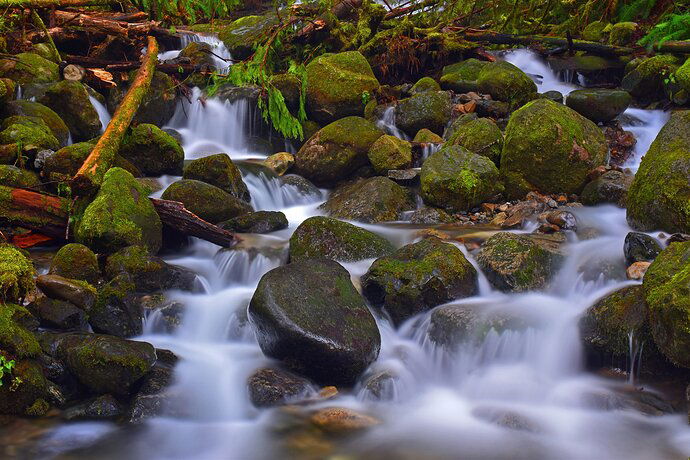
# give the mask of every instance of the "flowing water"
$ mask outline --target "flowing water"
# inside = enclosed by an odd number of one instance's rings
[[[428,337],[430,313],[410,319],[396,330],[387,319],[375,313],[382,337],[381,354],[353,391],[346,391],[319,406],[344,406],[370,413],[383,421],[380,425],[337,446],[336,452],[356,458],[455,459],[678,459],[690,456],[690,431],[682,415],[649,416],[615,403],[629,386],[624,380],[605,379],[584,371],[577,324],[579,316],[600,297],[629,283],[621,273],[610,277],[595,270],[599,263],[622,264],[624,238],[628,230],[624,210],[611,206],[575,209],[580,226],[597,229],[599,237],[583,241],[570,234],[567,260],[549,289],[543,292],[508,294],[495,291],[481,274],[479,295],[455,303],[477,309],[482,315],[498,312],[523,319],[524,328],[488,331],[482,338],[450,350],[435,345]],[[84,458],[169,459],[262,459],[290,457],[283,448],[279,410],[255,410],[247,398],[246,378],[256,369],[271,362],[263,356],[246,319],[246,307],[262,274],[285,263],[287,239],[298,224],[316,213],[326,193],[306,195],[263,173],[244,173],[255,209],[282,210],[288,216],[290,228],[268,235],[247,237],[240,247],[229,251],[201,240],[168,261],[196,270],[206,291],[202,294],[169,293],[187,307],[181,326],[173,333],[164,333],[150,317],[142,339],[179,355],[169,414],[150,419],[135,429],[122,430],[106,423],[77,423],[62,426],[51,433],[46,446],[89,444],[100,439]],[[210,99],[200,103],[196,89],[191,102],[182,104],[170,125],[182,133],[187,159],[223,150],[237,160],[256,156],[247,145],[249,107],[239,102],[232,104]],[[505,56],[531,74],[540,76],[540,91],[555,89],[567,93],[575,86],[562,84],[538,57],[524,50]],[[664,113],[631,110],[639,143],[630,165],[634,168],[665,120]],[[404,224],[366,225],[399,246],[414,240],[414,231]],[[367,375],[388,374],[377,399],[364,384]],[[345,264],[355,284],[373,260]],[[644,357],[634,358],[644,366]]]

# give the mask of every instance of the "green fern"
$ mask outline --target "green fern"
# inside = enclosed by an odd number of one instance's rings
[[[640,45],[647,46],[651,46],[655,44],[660,44],[670,40],[684,40],[690,38],[690,13],[682,14],[671,14],[665,17],[663,21],[654,26],[639,42]]]
[[[648,18],[652,10],[656,4],[658,0],[635,0],[628,5],[622,4],[619,8],[618,17],[620,22],[625,22],[634,21],[640,19],[644,19]]]

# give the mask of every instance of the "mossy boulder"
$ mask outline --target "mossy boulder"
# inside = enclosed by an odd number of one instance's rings
[[[359,117],[347,117],[336,121],[322,128],[307,141],[300,149],[295,156],[295,166],[298,173],[320,186],[333,187],[337,182],[347,179],[359,168],[368,164],[368,153],[371,147],[384,133],[371,122]]]
[[[503,145],[503,135],[500,129],[493,120],[486,118],[477,118],[466,122],[456,128],[448,140],[448,144],[461,146],[474,153],[488,158],[499,166],[501,153]]]
[[[396,325],[417,314],[449,301],[474,295],[477,291],[477,271],[456,246],[443,242],[437,238],[433,237],[403,247],[388,256],[377,259],[362,278],[363,294],[372,304],[385,310]]]
[[[506,129],[500,168],[506,184],[506,194],[512,199],[522,198],[527,192],[534,190],[544,193],[579,193],[585,185],[590,171],[606,162],[608,148],[602,131],[592,122],[566,106],[544,99],[539,99],[529,103],[513,113]]]
[[[141,335],[143,331],[143,307],[135,295],[136,287],[132,279],[125,273],[114,278],[99,288],[97,299],[93,307],[89,312],[89,323],[93,331],[97,333],[107,334],[111,336],[126,338]]]
[[[37,174],[29,170],[10,165],[0,165],[0,184],[8,187],[12,187],[36,189],[41,189],[41,182]]]
[[[443,91],[427,91],[402,100],[397,105],[395,109],[395,125],[412,137],[422,128],[426,128],[437,134],[441,134],[450,119],[452,107],[450,93]]]
[[[96,252],[111,253],[130,245],[142,245],[147,247],[152,253],[156,253],[161,247],[162,235],[162,226],[160,218],[148,197],[149,190],[143,186],[128,172],[121,168],[116,167],[110,169],[105,175],[103,182],[93,201],[88,205],[76,227],[75,237],[76,241],[87,246]]]
[[[690,369],[690,242],[676,242],[670,244],[652,263],[645,274],[643,284],[643,288],[649,311],[649,319],[652,333],[655,342],[665,356],[678,365]]]
[[[486,66],[487,62],[478,60],[479,59],[471,58],[455,64],[445,66],[442,71],[442,75],[440,81],[442,89],[451,90],[457,93],[466,93],[470,91],[478,91],[479,88],[477,80],[482,69]]]
[[[95,144],[88,142],[81,142],[64,147],[45,159],[42,170],[44,177],[51,182],[68,182],[77,172],[90,153],[93,149]]]
[[[685,103],[690,97],[690,58],[685,61],[685,63],[677,69],[674,75],[675,85],[677,88],[674,94],[672,94],[672,100]]]
[[[240,233],[254,233],[263,234],[285,229],[288,227],[289,223],[284,213],[277,211],[258,211],[254,212],[250,212],[218,224],[221,228]]]
[[[196,180],[184,179],[170,185],[162,194],[163,199],[182,202],[188,210],[205,220],[214,224],[225,221],[252,211],[251,205],[219,188],[210,184]]]
[[[412,147],[409,142],[390,135],[382,135],[371,147],[368,154],[369,160],[377,173],[384,174],[389,170],[394,169],[405,169],[410,167],[412,163]]]
[[[633,180],[627,198],[627,221],[633,227],[642,231],[661,230],[672,232],[690,233],[690,111],[682,111],[674,113],[659,133],[642,160],[640,167]]]
[[[228,155],[224,153],[219,153],[196,159],[187,164],[184,170],[183,178],[200,181],[213,185],[221,189],[235,197],[248,202],[251,200],[250,193],[242,178],[242,175],[239,169],[232,161]]]
[[[161,127],[168,123],[174,114],[177,103],[176,85],[170,76],[160,71],[156,71],[152,79],[151,85],[148,91],[145,95],[133,119],[133,124],[150,124]],[[110,113],[114,113],[124,97],[128,88],[123,85],[113,89],[108,93],[107,105]],[[130,83],[135,77],[135,72],[131,72],[129,76]]]
[[[445,141],[442,137],[426,128],[423,128],[417,132],[413,139],[413,142],[426,143],[442,143]]]
[[[410,94],[416,94],[425,92],[430,91],[441,91],[441,87],[433,78],[429,77],[423,77],[414,84],[410,90]]]
[[[379,83],[365,57],[357,51],[350,51],[341,53],[321,55],[310,62],[306,68],[307,88],[306,101],[309,118],[323,124],[330,123],[341,118],[349,116],[362,116],[367,94],[371,95],[379,87]]]
[[[96,255],[87,247],[78,243],[70,243],[60,248],[60,249],[53,258],[50,265],[49,274],[57,275],[72,279],[82,280],[94,284],[100,279],[100,269]]]
[[[351,224],[327,217],[316,216],[307,219],[297,227],[290,239],[290,260],[295,261],[310,258],[317,258],[321,257],[344,262],[351,262],[371,258],[380,257],[391,253],[394,248],[386,239],[374,233]]]
[[[427,204],[453,211],[467,211],[485,202],[490,201],[503,192],[503,186],[500,181],[499,171],[493,162],[488,158],[471,152],[463,147],[455,145],[443,148],[429,157],[423,164],[420,177],[422,197]]]
[[[26,153],[32,152],[43,149],[56,150],[60,149],[60,143],[52,133],[49,127],[41,118],[25,116],[13,116],[4,120],[0,126],[0,144],[18,144],[22,151]]]
[[[499,232],[494,235],[484,242],[477,256],[477,261],[491,283],[499,290],[510,292],[518,292],[542,289],[548,286],[549,282],[560,266],[563,261],[563,255],[560,251],[539,243],[539,241],[530,236],[505,232]]]
[[[7,103],[2,107],[1,112],[3,117],[18,116],[40,117],[50,129],[52,133],[59,142],[61,146],[67,145],[70,132],[68,127],[59,115],[54,111],[48,107],[40,103],[26,100],[15,100]]]
[[[658,55],[640,61],[632,62],[626,67],[626,73],[621,83],[622,89],[626,90],[634,97],[644,101],[652,101],[664,98],[664,81],[672,74],[678,70],[679,64],[676,58],[670,55]]]
[[[633,174],[627,173],[623,171],[611,170],[594,180],[588,183],[583,190],[580,197],[583,204],[590,206],[594,206],[599,204],[610,203],[618,205],[620,207],[625,207],[628,193],[634,177]]]
[[[37,286],[47,297],[52,299],[66,301],[71,303],[85,311],[90,311],[96,301],[97,291],[95,287],[87,282],[79,280],[66,278],[62,276],[53,274],[45,274],[37,276],[36,281]]]
[[[213,55],[212,56],[213,48],[209,43],[193,41],[180,51],[178,57],[189,61],[193,65],[197,67],[202,67],[211,68],[215,67],[215,63]]]
[[[595,122],[607,122],[614,119],[625,111],[628,107],[631,101],[630,95],[627,91],[595,88],[571,91],[566,98],[566,105],[585,117]]]
[[[165,174],[178,175],[182,173],[184,161],[184,152],[179,143],[171,136],[152,124],[140,124],[131,130],[120,147],[119,153],[122,157],[131,162],[145,175],[158,176]]]
[[[33,360],[18,360],[11,373],[4,378],[6,383],[0,386],[0,413],[10,415],[17,415],[40,416],[45,414],[50,406],[45,399],[48,397],[48,383],[43,374],[40,364]]]
[[[137,382],[149,372],[156,360],[156,353],[154,347],[147,342],[132,341],[110,336],[95,334],[69,334],[60,340],[57,349],[58,356],[63,359],[69,371],[73,375],[92,392],[97,394],[110,393],[116,395],[128,395],[133,386]]]
[[[602,21],[593,21],[586,26],[583,30],[581,36],[583,40],[589,41],[600,42],[604,40],[608,32],[606,31],[607,27],[610,31],[610,24],[606,22]]]
[[[608,44],[616,46],[626,46],[634,43],[636,34],[638,32],[639,28],[638,24],[634,22],[621,22],[612,25],[609,31],[609,35]]]
[[[57,64],[46,59],[35,53],[21,53],[14,56],[0,59],[0,77],[8,78],[23,86],[33,84],[39,84],[56,82],[60,79],[59,68]]]
[[[25,307],[6,301],[0,309],[0,350],[18,358],[28,358],[37,356],[41,351],[40,346],[36,338],[28,327],[34,328],[38,325],[36,320]]]
[[[517,108],[535,98],[537,93],[537,86],[531,78],[516,66],[505,61],[489,62],[482,67],[477,77],[477,82],[480,92],[491,95],[494,99],[510,103],[512,107]]]
[[[373,177],[340,187],[333,192],[329,198],[321,207],[329,216],[349,220],[353,220],[368,223],[374,223],[399,220],[401,212],[414,209],[414,203],[408,191],[388,178],[380,177]]]
[[[199,32],[216,32],[235,59],[245,59],[251,56],[254,50],[254,44],[269,34],[269,30],[279,22],[277,16],[271,12],[261,16],[257,15],[252,15],[244,16],[228,24],[220,23],[207,30],[208,25],[196,25],[192,29]]]
[[[361,374],[378,355],[381,341],[377,325],[364,300],[352,284],[349,272],[336,262],[328,259],[305,259],[271,270],[262,277],[252,298],[248,310],[249,318],[255,329],[257,339],[262,350],[267,356],[282,361],[287,367],[320,383],[334,385],[352,385]]]
[[[40,102],[53,110],[62,118],[72,134],[73,140],[78,141],[87,141],[100,135],[102,126],[97,112],[90,101],[88,92],[83,84],[77,81],[64,80],[51,86],[40,99]]]
[[[21,250],[9,244],[0,244],[0,300],[4,302],[15,302],[23,298],[35,288],[34,280],[35,270],[32,263]]]

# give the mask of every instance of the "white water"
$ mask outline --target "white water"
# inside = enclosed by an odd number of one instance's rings
[[[631,283],[597,273],[585,277],[583,271],[601,262],[622,262],[624,237],[629,230],[624,211],[609,205],[595,208],[574,209],[581,226],[598,229],[600,237],[580,242],[573,235],[566,262],[547,291],[509,295],[494,291],[480,274],[480,295],[455,303],[473,305],[485,314],[496,311],[524,318],[529,327],[501,332],[491,329],[482,340],[447,350],[428,341],[429,313],[410,319],[396,331],[386,319],[376,318],[382,335],[381,354],[366,374],[386,371],[394,377],[386,386],[386,399],[378,401],[361,385],[322,405],[346,406],[373,414],[383,423],[334,451],[359,458],[510,459],[676,459],[690,456],[690,431],[683,416],[650,417],[629,409],[604,408],[626,384],[597,377],[583,371],[577,321],[582,312],[602,295]],[[172,415],[153,418],[134,437],[125,437],[111,453],[113,458],[142,459],[264,459],[289,457],[276,443],[281,434],[275,428],[275,411],[254,409],[248,401],[245,381],[253,370],[270,362],[263,356],[243,315],[261,275],[286,261],[281,250],[297,224],[317,212],[318,197],[301,197],[295,189],[283,187],[273,178],[246,175],[254,209],[283,209],[290,219],[290,229],[256,239],[257,249],[222,250],[207,242],[197,241],[188,252],[169,261],[193,269],[203,278],[206,294],[170,294],[187,306],[182,326],[172,335],[148,333],[142,339],[175,352],[182,359],[176,368]],[[237,159],[251,156],[240,140],[246,135],[246,112],[211,99],[204,107],[191,105],[187,119],[178,118],[171,124],[183,133],[188,159],[212,152],[199,146],[213,146]],[[653,113],[639,113],[638,136],[653,138],[662,121]],[[401,245],[410,241],[410,234],[390,225],[367,226]],[[528,60],[522,64],[542,73],[542,85],[558,88],[548,68]],[[356,282],[373,260],[344,264]],[[105,426],[76,424],[70,426],[93,437]],[[76,436],[68,427],[62,427],[61,436]],[[513,428],[496,422],[513,419]],[[634,161],[639,161],[640,147]]]
[[[221,73],[229,67],[231,60],[231,55],[221,40],[214,36],[191,34],[181,34],[181,50],[171,50],[159,53],[158,57],[159,61],[164,61],[174,59],[178,57],[182,49],[192,42],[199,42],[208,44],[212,53],[213,66],[217,71]]]
[[[105,105],[101,103],[93,96],[89,96],[89,100],[98,114],[99,119],[101,124],[101,133],[103,133],[107,126],[110,121],[111,117],[109,112]]]

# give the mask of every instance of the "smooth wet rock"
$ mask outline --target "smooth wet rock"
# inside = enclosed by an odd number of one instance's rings
[[[263,161],[263,164],[273,170],[278,176],[282,176],[294,165],[295,161],[294,155],[290,153],[286,152],[281,152],[271,155]]]
[[[579,113],[583,116],[597,123],[606,122],[612,120],[624,112],[628,107],[632,99],[627,91],[592,88],[572,91],[566,98],[566,105]]]
[[[180,51],[178,57],[190,61],[188,62],[196,67],[215,68],[215,63],[213,54],[213,48],[209,43],[193,41]]]
[[[271,270],[262,277],[250,303],[248,312],[262,350],[267,356],[280,360],[290,369],[324,384],[352,385],[369,364],[375,360],[380,348],[380,335],[375,321],[368,309],[364,300],[353,286],[348,272],[336,262],[326,259],[306,259]]]
[[[369,160],[377,173],[384,174],[389,170],[395,170],[409,168],[412,164],[412,147],[409,142],[390,135],[383,135],[372,145],[368,153]]]
[[[0,244],[0,298],[6,302],[15,302],[27,296],[35,287],[34,276],[36,272],[31,261],[27,256],[28,254],[21,251],[13,245],[7,244]]]
[[[69,302],[61,300],[56,300],[45,297],[41,297],[27,306],[40,320],[42,326],[55,329],[64,330],[86,331],[88,323],[85,311]]]
[[[450,93],[443,91],[428,91],[400,101],[395,108],[395,125],[410,136],[414,136],[421,128],[426,128],[437,134],[441,134],[450,119],[452,107]]]
[[[488,118],[479,118],[470,120],[457,126],[453,133],[448,139],[448,144],[461,146],[474,153],[488,158],[499,166],[501,153],[503,145],[503,134],[494,121]]]
[[[170,185],[162,194],[163,199],[182,202],[187,209],[206,221],[215,224],[251,212],[252,208],[250,204],[213,185],[196,180],[188,179],[183,179]]]
[[[593,206],[606,203],[616,204],[620,207],[624,207],[626,203],[628,192],[633,181],[634,175],[621,171],[611,170],[590,182],[585,186],[581,194],[582,203],[589,206]]]
[[[417,314],[454,299],[468,297],[477,293],[477,272],[459,249],[453,245],[444,243],[437,238],[428,238],[416,243],[404,246],[390,255],[377,259],[362,278],[363,293],[373,305],[384,309],[390,316],[395,324],[399,325],[407,319]]]
[[[217,224],[222,228],[240,233],[269,233],[287,228],[289,223],[284,213],[276,211],[258,211],[245,214]]]
[[[101,135],[101,123],[98,115],[89,98],[89,95],[84,85],[76,81],[64,80],[50,87],[38,101],[54,110],[60,116],[69,128],[74,141],[86,141]]]
[[[662,250],[662,247],[657,239],[649,235],[638,232],[629,232],[626,236],[624,244],[624,252],[627,265],[642,261],[645,262],[650,262],[654,260]]]
[[[185,167],[183,177],[185,179],[191,179],[207,183],[219,188],[239,199],[249,202],[251,198],[250,193],[242,178],[242,175],[238,167],[233,163],[228,154],[222,153],[210,155],[192,161]]]
[[[490,94],[494,99],[510,103],[512,107],[517,108],[535,98],[537,91],[537,86],[527,74],[514,65],[505,61],[489,62],[482,67],[477,77],[477,81],[480,93]]]
[[[250,401],[257,407],[263,408],[284,405],[296,400],[310,396],[316,393],[316,390],[310,381],[307,379],[285,370],[272,368],[262,368],[254,372],[248,379],[248,385]]]
[[[99,396],[80,403],[67,409],[62,413],[62,417],[67,420],[105,420],[117,418],[124,414],[123,406],[110,394],[105,395]]]
[[[143,307],[137,300],[135,293],[135,286],[130,277],[121,275],[100,287],[95,305],[89,313],[89,323],[95,332],[125,338],[141,335],[143,331]]]
[[[323,257],[334,260],[349,262],[378,257],[389,254],[394,250],[393,246],[384,238],[372,232],[348,223],[327,217],[316,216],[306,219],[295,231],[290,239],[290,260],[295,261],[308,258]]]
[[[87,247],[78,243],[72,243],[62,246],[53,258],[50,265],[49,274],[58,275],[66,278],[80,280],[93,284],[97,282],[100,277],[100,270],[96,255]]]
[[[88,312],[92,308],[95,303],[96,297],[96,289],[87,282],[65,278],[58,275],[41,275],[36,278],[37,287],[48,297],[54,299],[67,301]]]
[[[312,183],[308,180],[298,175],[294,174],[289,174],[280,177],[279,180],[282,186],[287,186],[294,189],[302,195],[308,196],[312,196],[316,199],[322,197],[322,192]]]
[[[177,140],[154,125],[142,123],[131,130],[120,147],[119,154],[124,158],[131,162],[144,174],[148,176],[158,176],[166,174],[173,175],[181,175],[184,161],[184,152]]]
[[[398,220],[402,211],[414,209],[414,203],[408,191],[388,178],[380,177],[373,177],[342,186],[335,190],[321,207],[329,216],[347,220],[352,220],[367,223],[374,223]]]

